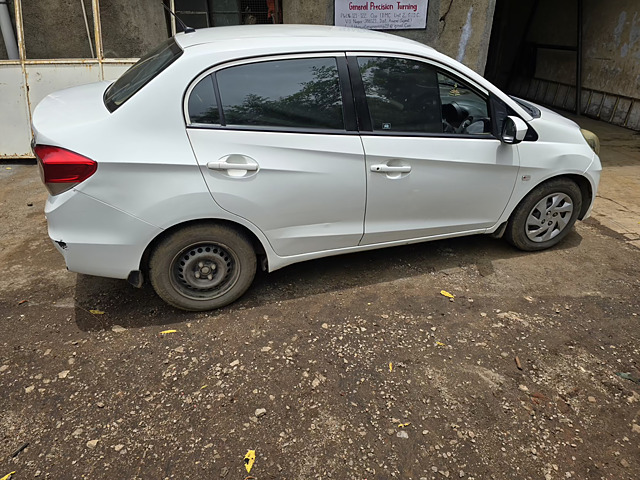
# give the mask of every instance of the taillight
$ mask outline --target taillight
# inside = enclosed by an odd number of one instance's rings
[[[86,180],[96,172],[97,168],[97,162],[81,155],[59,147],[40,145],[36,145],[34,149],[35,153],[38,158],[42,180],[49,191],[51,195],[57,195],[72,188],[76,185]]]

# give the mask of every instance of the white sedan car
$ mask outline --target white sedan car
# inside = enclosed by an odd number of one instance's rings
[[[238,298],[250,287],[258,265],[270,271],[307,259],[473,234],[503,236],[518,249],[531,251],[549,248],[564,239],[576,220],[588,217],[596,194],[601,169],[598,138],[551,111],[508,96],[468,68],[425,45],[391,35],[336,27],[260,25],[216,28],[176,35],[148,54],[115,81],[80,86],[49,95],[36,108],[33,119],[35,149],[44,182],[50,193],[45,210],[51,237],[72,272],[124,279],[139,287],[148,278],[159,296],[172,305],[192,312],[225,306]]]

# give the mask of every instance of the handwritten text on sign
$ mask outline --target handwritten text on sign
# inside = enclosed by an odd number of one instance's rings
[[[426,28],[426,24],[428,0],[397,0],[391,1],[379,0],[369,1],[359,0],[335,0],[335,25],[348,27],[381,30],[404,29],[417,29]]]

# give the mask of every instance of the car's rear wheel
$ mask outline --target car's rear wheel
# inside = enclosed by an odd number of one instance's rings
[[[517,248],[526,251],[533,251],[547,249],[559,243],[571,230],[580,212],[582,205],[581,189],[573,181],[563,178],[558,178],[546,182],[538,186],[527,195],[516,208],[512,214],[505,233],[506,240]]]
[[[225,306],[239,298],[251,286],[256,270],[256,256],[250,240],[242,233],[226,226],[212,225],[192,225],[172,233],[160,241],[152,253],[149,264],[149,276],[156,293],[166,302],[180,309],[191,311],[205,311]]]

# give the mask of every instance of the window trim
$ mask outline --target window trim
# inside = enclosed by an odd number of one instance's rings
[[[347,62],[349,69],[349,74],[353,93],[358,129],[361,135],[365,132],[373,132],[373,128],[365,90],[358,62],[356,56],[347,55]]]
[[[417,132],[404,132],[400,131],[388,132],[373,129],[371,117],[358,61],[358,57],[389,57],[415,61],[432,66],[437,73],[441,71],[446,74],[460,79],[461,83],[465,83],[472,91],[486,99],[487,106],[493,119],[493,113],[490,100],[491,92],[451,67],[427,58],[414,55],[389,52],[348,51],[346,54],[353,86],[358,122],[361,126],[359,135],[368,136],[420,137],[433,138],[448,138],[496,140],[500,141],[495,132],[488,134],[456,134]]]
[[[183,119],[187,128],[264,132],[343,134],[358,134],[355,109],[349,79],[344,77],[348,71],[346,64],[345,52],[329,51],[325,52],[317,52],[286,54],[252,57],[225,62],[207,68],[193,79],[185,91],[183,98]],[[293,127],[226,125],[226,122],[216,75],[219,71],[237,66],[283,60],[311,59],[314,58],[335,58],[342,100],[343,123],[344,129],[334,129],[303,127],[299,128]],[[191,121],[188,109],[188,100],[195,86],[208,75],[212,75],[216,99],[218,106],[221,124],[199,124]]]
[[[194,123],[186,126],[186,128],[197,130],[210,130],[223,131],[246,132],[277,133],[290,133],[314,135],[359,135],[358,131],[351,131],[335,129],[301,127],[302,128],[290,127],[262,126],[244,126],[238,125],[226,126],[214,124],[202,124]]]

